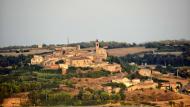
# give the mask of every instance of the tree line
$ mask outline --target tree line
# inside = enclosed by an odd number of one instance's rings
[[[63,105],[83,106],[98,105],[102,104],[106,104],[110,102],[115,102],[120,101],[125,99],[125,95],[120,93],[114,93],[110,94],[102,90],[95,90],[88,88],[84,89],[82,87],[79,91],[79,93],[73,96],[69,93],[61,91],[56,92],[51,90],[36,90],[32,91],[29,95],[29,99],[31,100],[32,104],[34,104],[40,106]]]

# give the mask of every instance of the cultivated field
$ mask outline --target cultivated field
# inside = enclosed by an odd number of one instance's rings
[[[113,56],[124,56],[129,54],[133,54],[145,52],[149,52],[157,49],[153,48],[149,48],[141,47],[131,47],[129,48],[121,48],[109,49],[107,50],[108,54],[108,55]]]
[[[173,100],[182,99],[182,96],[174,92],[161,90],[157,89],[145,89],[141,90],[137,90],[130,92],[126,91],[126,101],[131,101],[140,102],[144,102],[159,101],[166,101]]]
[[[177,78],[176,76],[168,75],[162,75],[164,74],[157,75],[153,74],[152,76],[159,79],[168,81],[173,83],[180,82],[184,85],[188,84],[189,83],[189,79],[184,79],[179,77]]]
[[[173,107],[190,107],[190,96],[178,93],[175,93],[182,97],[181,99],[171,100],[169,100],[174,102],[174,103]],[[172,107],[169,103],[169,101],[155,101],[151,102],[154,103],[160,107]],[[185,106],[180,106],[181,101],[184,105]]]
[[[28,97],[28,92],[24,92],[22,93],[18,93],[14,95],[10,96],[12,97],[6,98],[4,99],[2,105],[2,106],[7,107],[18,107],[25,103],[29,100]]]
[[[130,92],[126,92],[126,101],[144,102],[146,102],[151,104],[155,104],[157,106],[162,107],[183,107],[185,106],[180,106],[181,101],[184,105],[187,105],[184,107],[189,107],[190,105],[190,96],[182,94],[169,91],[167,91],[156,89],[145,89],[143,90],[138,90],[128,93]],[[169,101],[173,101],[174,103],[174,105],[172,106],[169,104]]]
[[[22,54],[25,55],[31,55],[44,53],[48,52],[52,52],[52,50],[46,49],[30,49],[30,51],[28,52],[22,52],[18,53],[14,52],[3,52],[1,53],[0,51],[0,55],[7,56],[17,56]]]

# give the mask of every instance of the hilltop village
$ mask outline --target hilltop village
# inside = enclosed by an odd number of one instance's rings
[[[101,69],[107,71],[111,73],[116,73],[118,74],[109,79],[107,78],[102,78],[98,81],[101,83],[100,81],[102,81],[123,84],[127,87],[128,87],[128,91],[132,91],[134,90],[141,89],[156,88],[159,84],[154,82],[150,78],[144,81],[140,81],[142,80],[136,78],[131,80],[125,77],[127,75],[126,73],[122,73],[122,68],[120,64],[114,63],[110,63],[106,61],[108,55],[106,49],[102,48],[100,48],[98,39],[95,42],[95,49],[85,50],[80,49],[80,44],[75,47],[65,47],[55,48],[55,50],[52,54],[38,55],[34,55],[32,59],[31,60],[31,64],[34,65],[40,65],[44,67],[42,68],[49,69],[61,69],[62,71],[62,75],[66,74],[69,72],[67,71],[69,67],[75,67],[84,68],[88,67],[94,69],[91,71],[96,71],[97,69]],[[114,89],[114,91],[118,92],[122,89],[118,88],[113,88],[113,90],[111,86],[106,86],[104,87],[100,85],[102,84],[92,83],[95,86],[90,85],[91,83],[86,82],[88,83],[81,83],[78,89],[82,87],[90,88],[94,87],[94,88],[99,90],[103,89],[105,91],[111,93]],[[143,66],[139,73],[144,76],[150,76],[152,72],[148,69],[144,69]],[[61,84],[60,87],[64,87]],[[76,81],[75,79],[72,81]],[[93,80],[91,81],[95,81],[97,80]]]
[[[61,45],[47,46],[39,45],[35,47],[32,46],[27,48],[13,49],[6,49],[1,52],[0,61],[1,65],[0,70],[1,81],[0,86],[0,101],[3,106],[53,106],[57,105],[66,106],[87,106],[91,105],[110,106],[142,106],[179,107],[190,106],[190,77],[189,79],[190,71],[190,55],[189,53],[190,45],[187,45],[187,42],[177,42],[175,41],[169,42],[150,43],[142,45],[130,45],[123,43],[109,42],[109,48],[101,48],[105,47],[106,41],[103,46],[100,41],[96,40],[88,44],[82,45],[77,44],[71,45]]]
[[[112,72],[121,72],[121,65],[115,63],[111,64],[107,62],[106,63],[107,55],[107,51],[99,46],[99,42],[97,39],[95,43],[95,50],[82,50],[80,49],[80,45],[78,45],[75,47],[71,47],[55,48],[55,52],[52,53],[54,54],[42,55],[34,55],[34,56],[31,60],[31,64],[34,65],[42,65],[44,68],[49,69],[62,69],[62,74],[64,74],[66,73],[69,66],[78,67],[84,67],[99,68]]]

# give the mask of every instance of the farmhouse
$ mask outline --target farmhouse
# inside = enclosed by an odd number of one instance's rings
[[[151,82],[143,82],[138,84],[137,84],[133,86],[127,88],[129,89],[126,90],[131,91],[132,91],[140,89],[147,89],[151,88],[155,89],[158,85],[157,83]]]
[[[71,57],[70,60],[70,64],[71,66],[80,67],[87,67],[91,65],[92,64],[92,60],[88,58],[84,57]]]
[[[130,80],[127,78],[124,78],[120,79],[115,79],[111,81],[117,83],[122,83],[127,87],[132,86],[133,85],[131,81],[132,80]]]
[[[151,76],[152,71],[150,69],[142,68],[137,72],[141,75],[144,76]]]
[[[41,64],[44,60],[44,58],[43,57],[38,55],[34,55],[32,59],[31,58],[31,63],[32,65]]]
[[[172,82],[164,82],[166,83],[162,83],[160,88],[164,90],[171,90],[177,92],[181,86],[180,85],[180,84]]]
[[[133,85],[139,84],[140,83],[140,79],[133,79],[131,80]]]
[[[119,64],[113,63],[115,64],[108,64],[104,66],[103,65],[103,69],[111,72],[121,72],[121,65]]]

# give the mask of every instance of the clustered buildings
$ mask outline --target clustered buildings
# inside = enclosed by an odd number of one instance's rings
[[[107,52],[104,48],[100,48],[98,39],[97,41],[96,39],[95,45],[95,49],[92,49],[88,50],[80,49],[80,45],[78,45],[75,47],[67,47],[55,48],[55,50],[54,52],[50,54],[40,55],[34,55],[32,59],[31,60],[31,64],[36,65],[41,65],[46,69],[62,69],[62,74],[66,74],[67,72],[67,70],[70,66],[75,67],[84,67],[99,68],[112,72],[110,73],[117,72],[121,72],[121,65],[115,63],[111,64],[106,61],[107,57]],[[121,78],[113,79],[113,77],[111,82],[116,83],[120,83],[124,84],[127,88],[128,91],[132,91],[140,89],[146,89],[153,88],[153,89],[158,87],[158,83],[153,82],[152,78],[151,80],[141,81],[140,79],[136,79],[130,80],[127,78]],[[175,87],[179,87],[179,84],[167,82],[161,84],[160,88],[165,90],[173,88],[172,89],[176,91],[177,91],[177,88]],[[140,68],[142,69],[138,70],[138,74],[142,75],[143,76],[151,77],[152,73],[152,70],[144,68]],[[110,93],[111,92],[119,92],[120,89],[118,88],[113,88],[109,86],[105,87],[104,86],[104,90]]]
[[[65,71],[67,70],[69,66],[78,67],[88,67],[97,68],[101,68],[108,71],[113,72],[121,72],[121,67],[120,65],[115,63],[113,64],[111,64],[105,61],[107,58],[107,52],[104,48],[100,48],[98,39],[97,41],[96,39],[95,46],[95,50],[84,50],[80,49],[80,45],[78,45],[75,47],[67,47],[55,48],[55,50],[52,54],[44,55],[34,55],[34,56],[31,60],[31,64],[33,64],[42,65],[44,68],[49,69],[59,69],[59,68]],[[64,71],[63,74],[65,73]]]

